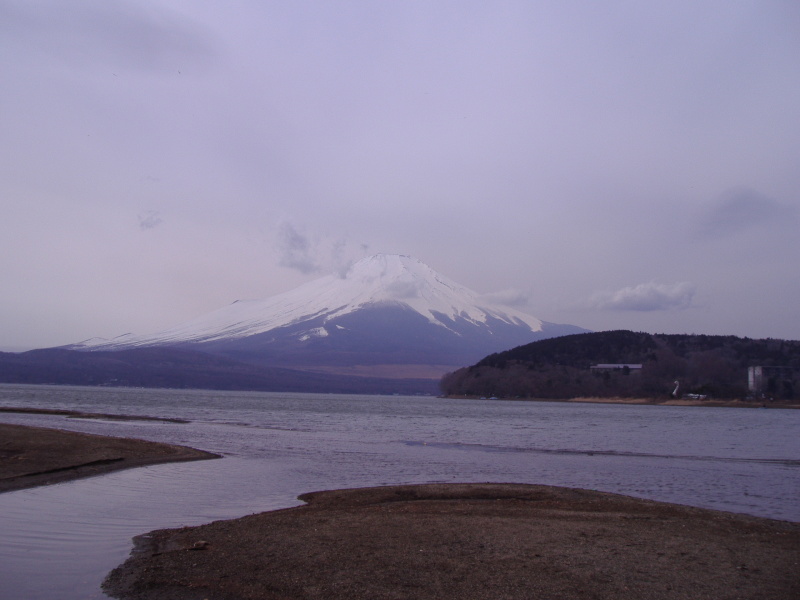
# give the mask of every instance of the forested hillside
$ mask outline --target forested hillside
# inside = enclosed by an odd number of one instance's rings
[[[572,335],[539,341],[486,357],[476,364],[445,375],[441,382],[442,392],[447,395],[548,398],[559,399],[577,397],[668,397],[680,381],[680,393],[705,395],[716,398],[745,398],[748,393],[748,366],[791,366],[765,381],[765,395],[778,399],[790,399],[800,392],[800,342],[774,339],[756,340],[731,336],[685,335],[657,335],[627,331],[611,331]],[[642,364],[642,369],[625,367],[600,369],[590,367],[602,364]]]

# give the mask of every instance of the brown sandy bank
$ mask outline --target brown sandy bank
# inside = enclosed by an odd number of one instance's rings
[[[44,414],[65,416],[70,418],[108,420],[129,421],[154,421],[176,423],[188,423],[189,421],[180,419],[155,417],[134,415],[128,415],[101,413],[89,413],[80,411],[61,409],[27,408],[28,407],[0,407],[0,413]]]
[[[622,599],[653,600],[787,599],[800,597],[800,525],[581,490],[532,485],[498,484],[450,484],[375,488],[311,493],[300,497],[308,505],[189,528],[157,531],[138,537],[131,558],[107,577],[105,591],[122,599],[219,600],[323,600],[543,599],[552,600]]]
[[[800,403],[788,401],[765,401],[727,400],[678,398],[674,399],[636,398],[627,398],[615,397],[611,398],[589,397],[582,397],[565,400],[568,402],[650,405],[695,407],[740,408],[767,408],[800,409]]]
[[[708,399],[703,400],[686,398],[649,398],[609,397],[577,397],[565,399],[531,398],[514,398],[515,401],[532,402],[592,403],[599,404],[616,404],[639,405],[670,406],[723,408],[741,408],[800,409],[800,404],[796,401],[788,401],[784,400],[776,401],[769,400],[763,401]],[[444,396],[453,399],[478,399],[478,397],[456,396]],[[510,398],[500,398],[500,400],[513,400]]]
[[[0,424],[0,493],[15,490],[101,474],[122,469],[159,463],[217,458],[218,455],[181,446],[132,439],[101,436],[43,428],[4,424]]]

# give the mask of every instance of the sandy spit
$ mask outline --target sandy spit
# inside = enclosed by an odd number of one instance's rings
[[[109,575],[104,585],[106,592],[124,600],[321,600],[548,599],[723,600],[800,598],[800,524],[668,504],[585,490],[514,484],[432,484],[318,492],[300,496],[308,505],[188,528],[155,531],[137,538],[131,558]]]
[[[57,483],[73,479],[97,475],[123,469],[167,462],[198,460],[220,457],[218,455],[182,446],[132,439],[86,434],[46,428],[0,424],[0,493],[42,485]]]

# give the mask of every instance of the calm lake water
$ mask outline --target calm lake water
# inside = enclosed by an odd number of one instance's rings
[[[576,487],[800,522],[800,411],[461,400],[392,396],[361,396],[0,385],[0,405],[189,419],[189,424],[63,418],[56,416],[0,413],[0,421],[182,444],[222,454],[225,459],[145,467],[62,484],[0,494],[0,598],[37,600],[106,598],[99,586],[106,574],[128,557],[132,537],[153,529],[196,524],[297,505],[297,495],[314,490],[411,483],[450,482],[520,482]]]

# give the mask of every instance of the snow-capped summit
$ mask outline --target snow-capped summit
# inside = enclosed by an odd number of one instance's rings
[[[508,307],[482,303],[479,294],[441,275],[422,262],[409,256],[378,254],[363,259],[352,265],[344,276],[330,275],[317,279],[288,292],[265,299],[240,301],[161,332],[148,335],[127,335],[111,340],[92,339],[72,347],[85,350],[112,350],[151,346],[181,346],[265,364],[313,368],[337,366],[338,370],[358,365],[421,364],[457,367],[477,360],[490,353],[547,337],[583,331],[576,327],[553,325]]]
[[[540,320],[509,308],[494,307],[481,302],[478,294],[438,273],[420,261],[410,256],[378,254],[364,259],[352,266],[344,280],[352,289],[353,297],[369,302],[396,302],[404,304],[413,309],[434,324],[446,326],[438,315],[444,315],[450,320],[460,317],[478,323],[484,323],[490,315],[505,321],[526,324],[534,331],[540,330],[542,325]]]

